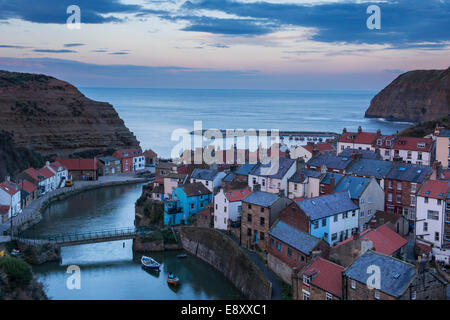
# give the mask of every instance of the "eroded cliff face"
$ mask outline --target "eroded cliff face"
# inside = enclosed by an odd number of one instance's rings
[[[84,96],[77,88],[66,82],[44,75],[0,71],[0,130],[11,133],[16,147],[23,147],[38,153],[44,156],[59,157],[81,154],[100,153],[107,150],[130,147],[138,147],[139,143],[136,138],[125,125],[118,115],[113,106],[108,103],[94,101]]]
[[[370,106],[364,116],[371,118],[385,118],[389,120],[420,122],[433,120],[440,117],[447,116],[450,112],[450,67],[446,70],[425,70],[411,71],[401,75],[372,99]]]

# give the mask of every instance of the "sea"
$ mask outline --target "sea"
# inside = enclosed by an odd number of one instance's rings
[[[181,141],[177,133],[184,131],[189,132],[194,131],[194,123],[201,124],[201,129],[243,129],[293,131],[320,131],[341,133],[344,127],[349,131],[356,131],[360,125],[364,131],[375,132],[378,128],[385,134],[392,134],[412,125],[406,122],[392,122],[381,119],[368,119],[363,116],[372,98],[376,95],[377,91],[302,91],[280,90],[215,90],[191,89],[99,88],[85,87],[80,90],[87,98],[111,103],[130,130],[135,134],[143,149],[152,149],[161,157],[170,158]],[[205,140],[203,145],[208,144]]]

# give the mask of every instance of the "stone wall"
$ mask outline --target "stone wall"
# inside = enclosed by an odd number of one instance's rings
[[[190,227],[182,227],[180,230],[180,237],[184,249],[194,255],[213,266],[222,273],[239,289],[244,296],[250,299],[263,300],[267,300],[271,299],[272,285],[262,272],[237,244],[225,235],[213,229]]]
[[[292,279],[291,281],[292,273],[292,269],[285,263],[273,255],[269,253],[267,256],[268,264],[269,269],[270,269],[274,272],[285,282],[290,285],[292,284]]]

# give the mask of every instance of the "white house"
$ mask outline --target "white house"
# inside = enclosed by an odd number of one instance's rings
[[[359,127],[357,132],[349,132],[344,128],[342,135],[338,141],[337,148],[337,152],[339,153],[344,150],[348,148],[349,149],[371,150],[374,151],[375,149],[375,143],[378,136],[382,133],[378,130],[377,133],[367,132],[363,132],[361,127]]]
[[[15,216],[21,212],[21,194],[19,185],[6,179],[6,181],[0,183],[0,206],[5,206],[5,207],[9,206],[8,214],[8,218],[11,218],[11,216]]]
[[[319,171],[303,169],[299,169],[291,178],[288,179],[288,192],[287,197],[291,199],[300,198],[307,198],[319,196],[319,191],[320,181],[323,174]]]
[[[209,190],[213,193],[214,193],[214,189],[220,187],[222,182],[222,179],[226,176],[226,172],[219,172],[215,170],[205,169],[201,169],[195,168],[191,175],[190,183],[200,182]]]
[[[272,161],[267,164],[263,164],[259,163],[249,172],[248,183],[252,191],[258,185],[260,191],[269,193],[278,194],[283,191],[286,197],[288,193],[288,179],[293,176],[296,171],[296,160],[280,157],[278,159],[278,163]]]
[[[252,192],[248,189],[232,190],[225,192],[222,188],[214,197],[214,228],[218,229],[227,230],[231,222],[237,222],[241,214],[242,204],[242,200]]]
[[[138,154],[140,155],[133,156],[133,167],[134,171],[138,171],[146,169],[145,168],[145,156],[141,153]]]
[[[437,260],[444,261],[449,265],[450,253],[450,192],[449,183],[446,181],[432,180],[428,180],[419,190],[417,194],[416,211],[416,236],[433,245],[433,254]]]
[[[53,163],[46,162],[46,166],[55,176],[55,185],[53,189],[61,188],[64,184],[66,180],[67,178],[68,180],[68,169],[64,167],[61,163],[57,162],[51,162]]]
[[[57,176],[47,167],[43,167],[42,169],[38,170],[39,174],[39,176],[41,179],[41,184],[39,185],[43,185],[44,188],[43,193],[46,193],[56,189],[57,185]]]

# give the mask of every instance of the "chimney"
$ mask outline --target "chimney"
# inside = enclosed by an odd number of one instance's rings
[[[344,133],[347,133],[347,129],[345,128],[344,127],[342,132]]]
[[[302,170],[300,178],[300,183],[303,183],[304,179],[304,170]]]
[[[330,179],[330,192],[331,194],[334,190],[335,184],[335,177],[334,173],[332,173]]]
[[[370,219],[370,228],[375,229],[377,224],[377,221],[374,217],[371,221]]]
[[[381,136],[381,131],[379,128],[376,133],[377,133],[377,137]]]
[[[309,142],[308,140],[307,145],[312,146],[316,145],[315,144],[314,142],[310,141]]]
[[[352,154],[352,159],[355,159],[359,158],[359,155],[357,151],[353,151]]]
[[[362,131],[362,127],[360,126],[358,126],[358,133],[361,133]]]

